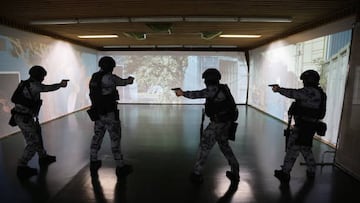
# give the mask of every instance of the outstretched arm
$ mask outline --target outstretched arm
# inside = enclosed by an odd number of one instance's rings
[[[70,80],[66,80],[64,79],[59,83],[49,85],[41,84],[40,87],[40,92],[48,92],[57,90],[62,87],[66,87],[67,86],[67,82]]]
[[[117,76],[116,75],[115,80],[116,86],[125,86],[131,84],[133,84],[134,79],[135,78],[130,76],[126,79],[123,79]]]
[[[187,98],[191,99],[206,98],[211,97],[211,93],[213,93],[207,89],[200,90],[194,91],[184,91],[180,88],[175,88],[173,89],[175,92],[176,96],[183,96]]]

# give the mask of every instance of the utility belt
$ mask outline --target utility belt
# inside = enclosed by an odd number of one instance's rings
[[[320,136],[325,136],[325,134],[327,130],[327,124],[319,119],[307,117],[301,116],[296,118],[297,122],[305,122],[313,124],[315,128],[315,132]]]
[[[233,120],[230,116],[226,115],[214,114],[216,115],[214,115],[210,117],[210,121],[215,122],[228,122]]]
[[[37,120],[38,122],[38,118],[33,115],[34,114],[19,112],[17,111],[13,108],[11,111],[11,117],[8,124],[13,127],[17,126],[17,124],[15,120],[14,115],[18,115],[23,116],[23,121],[24,123],[28,123],[29,121],[35,117]]]
[[[116,108],[103,109],[100,111],[95,107],[91,106],[90,109],[87,110],[87,112],[91,120],[92,121],[96,121],[100,119],[100,116],[105,115],[109,113],[114,112],[115,114],[115,120],[120,120],[119,115],[119,110]]]
[[[302,121],[316,123],[320,121],[319,119],[309,117],[303,116],[299,116],[296,118]]]

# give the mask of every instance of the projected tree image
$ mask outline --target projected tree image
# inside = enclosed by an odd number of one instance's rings
[[[139,94],[143,94],[150,98],[154,98],[157,100],[153,102],[170,102],[173,98],[173,92],[169,91],[173,87],[177,87],[181,86],[184,79],[184,73],[188,63],[187,56],[145,56],[141,57],[137,56],[128,56],[124,62],[124,75],[134,75],[136,79],[137,86]]]

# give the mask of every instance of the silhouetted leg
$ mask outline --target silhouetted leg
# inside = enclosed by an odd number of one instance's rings
[[[312,152],[312,148],[309,146],[302,146],[300,150],[301,153],[305,160],[307,168],[307,177],[310,178],[314,178],[315,174],[316,166],[315,160]]]
[[[120,121],[112,121],[110,125],[107,127],[109,127],[108,130],[110,136],[111,142],[111,148],[113,155],[115,161],[117,166],[121,167],[124,165],[123,156],[121,152],[121,128]]]
[[[211,122],[204,131],[202,136],[201,139],[198,152],[197,155],[197,160],[195,164],[193,169],[193,173],[198,174],[198,175],[201,174],[206,161],[210,151],[214,145],[216,141],[215,139],[216,133],[216,131],[214,123]]]
[[[216,138],[219,145],[220,149],[224,155],[228,162],[231,167],[231,172],[235,173],[233,174],[238,174],[239,172],[239,164],[229,144],[227,131],[228,133],[229,129],[231,123],[224,123],[224,125],[219,125],[218,129],[218,133]]]
[[[96,121],[95,120],[94,131],[94,135],[92,138],[92,140],[90,148],[90,161],[97,161],[98,159],[98,151],[100,150],[104,135],[106,130],[105,129],[105,124],[103,120],[101,119]]]

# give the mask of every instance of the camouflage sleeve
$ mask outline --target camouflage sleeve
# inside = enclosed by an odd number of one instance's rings
[[[303,88],[301,89],[296,89],[284,88],[280,88],[279,93],[284,96],[290,98],[298,100],[302,100],[307,99],[308,96],[307,95]]]
[[[129,83],[128,79],[123,79],[116,75],[113,75],[113,80],[115,81],[115,85],[118,86],[125,86],[129,84]]]
[[[40,92],[48,92],[57,90],[61,87],[59,82],[58,84],[57,82],[57,84],[46,85],[44,84],[40,84],[39,88],[40,90]]]
[[[212,98],[216,93],[218,88],[213,88],[209,87],[211,88],[206,88],[201,90],[195,91],[184,91],[184,95],[183,96],[190,99],[207,98]]]

